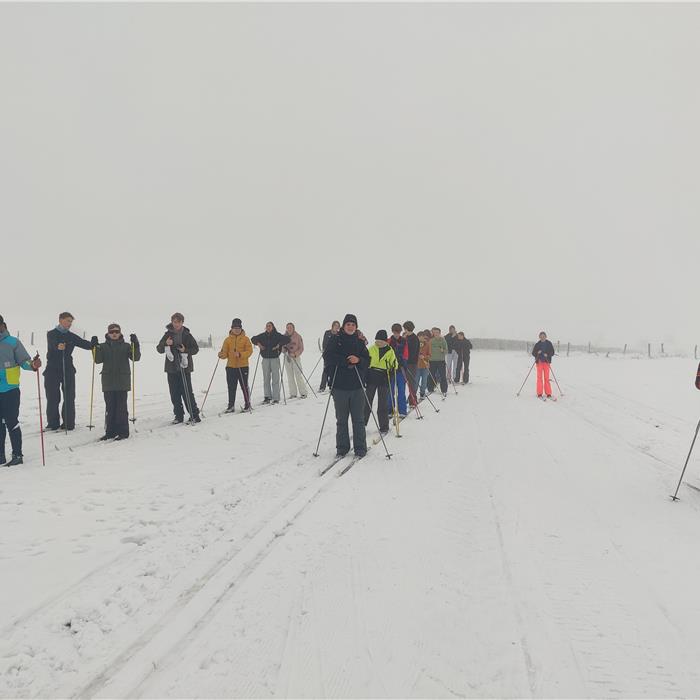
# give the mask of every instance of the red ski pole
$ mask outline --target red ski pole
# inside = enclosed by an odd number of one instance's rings
[[[46,467],[45,457],[45,453],[43,431],[43,418],[41,396],[39,370],[37,369],[35,370],[37,377],[38,401],[39,411],[40,431],[40,435],[42,458],[42,465]],[[35,358],[35,359],[39,357],[38,351]]]

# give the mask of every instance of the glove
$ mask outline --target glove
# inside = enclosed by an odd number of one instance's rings
[[[99,345],[99,341],[97,336],[92,336],[91,339],[90,343],[92,348],[94,348],[98,346]]]
[[[132,333],[130,335],[130,342],[135,345],[139,344],[137,343],[139,342],[137,337],[136,334]]]

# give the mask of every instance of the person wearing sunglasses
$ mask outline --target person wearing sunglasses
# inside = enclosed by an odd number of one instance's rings
[[[128,393],[131,388],[131,375],[132,347],[133,347],[133,361],[139,361],[141,357],[140,346],[137,336],[132,332],[129,343],[125,342],[120,326],[116,323],[111,323],[108,327],[104,343],[96,343],[97,337],[93,337],[95,364],[102,364],[101,381],[105,404],[105,433],[99,440],[121,440],[129,437]]]

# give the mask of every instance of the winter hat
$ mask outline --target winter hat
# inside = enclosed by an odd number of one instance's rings
[[[242,328],[242,323],[241,319],[238,318],[234,318],[231,323],[231,328]]]
[[[346,323],[350,322],[356,324],[357,326],[357,317],[353,314],[346,314],[343,321],[343,327]]]
[[[375,340],[381,340],[386,342],[388,337],[387,334],[386,330],[378,330],[375,336]]]
[[[5,325],[5,323],[4,319],[2,315],[0,315],[0,325]]]

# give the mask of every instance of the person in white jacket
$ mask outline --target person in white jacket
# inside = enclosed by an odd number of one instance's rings
[[[302,372],[301,357],[304,351],[303,337],[297,332],[293,323],[290,322],[286,324],[286,335],[290,337],[289,343],[282,348],[285,355],[285,370],[287,375],[289,391],[289,398],[294,398],[298,396],[305,398],[307,397],[306,382]]]

